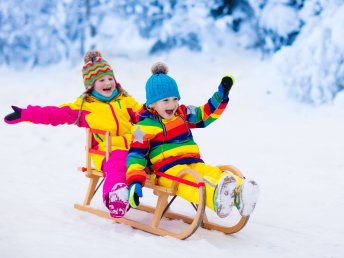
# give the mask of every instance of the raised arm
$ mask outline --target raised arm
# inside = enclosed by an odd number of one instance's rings
[[[234,81],[231,76],[224,76],[222,79],[217,91],[213,95],[208,101],[207,103],[203,105],[198,107],[192,106],[181,106],[182,111],[186,116],[188,122],[191,128],[202,128],[207,126],[218,118],[223,112],[227,105],[229,101],[228,95]]]

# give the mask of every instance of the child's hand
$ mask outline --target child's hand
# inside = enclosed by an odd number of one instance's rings
[[[143,196],[142,191],[142,185],[139,183],[133,183],[129,188],[129,203],[133,208],[137,208],[140,202],[139,201],[139,197],[141,197]]]
[[[15,124],[21,122],[21,113],[22,109],[18,107],[14,106],[11,106],[14,111],[15,112],[8,114],[9,115],[5,116],[4,121],[9,124]]]
[[[234,81],[233,77],[229,75],[225,75],[222,79],[221,81],[221,85],[219,86],[222,86],[223,96],[228,96],[229,92],[231,89],[234,82]]]

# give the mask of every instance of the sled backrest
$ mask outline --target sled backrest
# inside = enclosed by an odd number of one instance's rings
[[[95,169],[92,164],[91,154],[96,154],[104,156],[106,160],[108,160],[110,155],[111,149],[111,132],[96,129],[92,129],[88,128],[86,130],[86,161],[85,167],[78,167],[78,170],[85,173],[87,177],[96,176],[103,177],[103,172]],[[92,148],[92,139],[93,133],[104,135],[106,140],[106,149],[105,151],[101,151],[97,149]]]
[[[96,170],[92,165],[91,153],[92,154],[96,154],[104,156],[107,161],[109,157],[111,152],[111,132],[95,129],[91,129],[87,128],[86,131],[86,166],[84,167],[79,167],[78,170],[84,172],[85,172],[86,176],[89,177],[103,177],[103,172],[101,171]],[[94,133],[101,134],[99,135],[104,135],[106,140],[106,150],[102,151],[92,148],[92,137]],[[176,193],[170,188],[168,188],[156,185],[150,178],[150,176],[148,175],[145,183],[145,187],[150,188],[158,192],[170,194],[168,195],[173,195]]]
[[[91,176],[92,174],[92,169],[93,171],[92,165],[91,154],[96,154],[100,155],[105,156],[105,159],[108,160],[110,155],[112,142],[111,141],[111,132],[95,129],[86,128],[86,138],[87,136],[86,143],[87,141],[86,148],[86,172],[87,176]],[[92,148],[92,137],[94,133],[100,134],[105,136],[106,142],[106,150],[102,151]]]

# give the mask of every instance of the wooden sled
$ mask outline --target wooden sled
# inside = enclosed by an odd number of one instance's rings
[[[149,224],[145,223],[139,218],[142,216],[138,216],[134,219],[128,217],[129,210],[125,217],[121,218],[112,218],[106,208],[103,210],[91,207],[91,201],[100,184],[98,184],[99,180],[103,177],[103,173],[92,168],[90,153],[94,153],[105,156],[108,160],[111,149],[111,133],[100,130],[88,129],[87,130],[86,166],[78,169],[84,172],[89,179],[89,184],[83,204],[75,204],[74,208],[102,217],[112,220],[118,223],[122,223],[130,226],[156,235],[165,236],[170,236],[179,239],[185,239],[191,236],[200,226],[206,229],[219,231],[228,234],[236,233],[244,227],[249,219],[249,216],[242,216],[238,213],[237,219],[230,225],[222,225],[227,218],[221,219],[220,223],[210,221],[206,215],[205,202],[205,186],[202,178],[195,170],[187,169],[180,171],[170,188],[160,186],[153,183],[148,175],[145,185],[145,187],[153,190],[153,194],[157,197],[156,206],[154,207],[140,203],[138,210],[151,214],[153,214]],[[198,190],[199,203],[196,205],[192,204],[194,208],[194,214],[190,216],[185,215],[171,211],[171,207],[176,195],[175,195],[178,185],[183,182],[194,185]],[[92,133],[104,134],[106,138],[106,152],[101,152],[91,148]],[[189,226],[180,230],[163,228],[160,223],[163,218],[177,220],[181,220]],[[243,177],[242,173],[233,166],[226,165],[218,167],[224,171],[229,171],[239,176]],[[181,178],[187,174],[192,175],[196,182],[187,181]]]

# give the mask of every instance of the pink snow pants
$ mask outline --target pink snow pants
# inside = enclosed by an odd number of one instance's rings
[[[126,184],[126,160],[128,153],[128,151],[122,150],[115,150],[111,152],[111,153],[108,161],[103,161],[102,169],[104,173],[103,196],[103,200],[106,206],[108,207],[109,194],[115,184],[119,183],[123,183]]]

